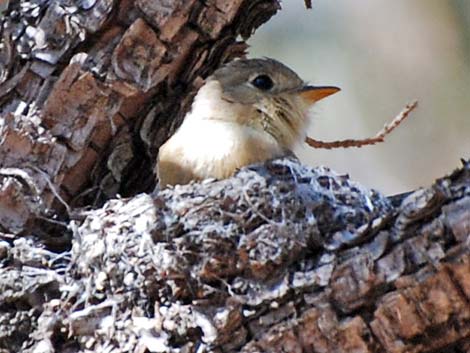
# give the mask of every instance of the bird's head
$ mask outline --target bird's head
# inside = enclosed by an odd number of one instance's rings
[[[236,121],[272,135],[285,149],[291,150],[296,143],[305,139],[308,122],[308,110],[311,105],[324,98],[339,91],[339,88],[330,86],[311,86],[306,84],[295,72],[276,60],[266,58],[264,59],[242,59],[234,61],[218,69],[206,82],[207,93],[212,90],[218,92],[219,100],[224,101],[218,105],[231,110],[233,114],[224,112],[214,117],[223,120]],[[204,96],[204,86],[201,92]]]

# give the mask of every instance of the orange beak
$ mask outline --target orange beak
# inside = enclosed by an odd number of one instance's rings
[[[322,99],[340,91],[340,88],[332,86],[305,86],[300,90],[299,94],[304,100],[310,104],[312,104]]]

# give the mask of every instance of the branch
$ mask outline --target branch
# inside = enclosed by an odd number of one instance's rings
[[[419,352],[442,351],[453,345],[463,346],[470,333],[468,300],[470,296],[470,250],[468,246],[470,218],[470,163],[426,189],[415,191],[396,207],[385,197],[325,168],[310,169],[291,159],[281,159],[243,169],[231,179],[178,186],[153,195],[142,194],[129,199],[112,200],[102,208],[86,212],[80,226],[72,225],[72,250],[65,253],[54,253],[44,250],[25,239],[3,249],[4,257],[27,271],[11,267],[0,272],[0,302],[21,303],[20,321],[13,312],[2,313],[8,319],[0,321],[0,333],[7,332],[6,342],[13,348],[14,337],[24,331],[23,322],[31,322],[27,341],[30,347],[54,347],[49,351],[62,351],[65,344],[72,352],[115,350],[124,351],[197,352],[255,352],[350,351],[384,352],[413,351]],[[26,303],[41,303],[41,310],[29,310]]]
[[[417,106],[419,102],[415,101],[406,106],[391,122],[385,125],[383,129],[378,132],[374,137],[367,138],[359,140],[355,140],[351,139],[327,142],[322,141],[310,138],[307,135],[306,142],[308,145],[314,148],[321,148],[325,149],[342,148],[358,147],[359,148],[368,145],[372,145],[378,143],[383,142],[386,136],[391,133],[394,129],[400,125]]]

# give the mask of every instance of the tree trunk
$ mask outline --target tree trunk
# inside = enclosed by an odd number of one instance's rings
[[[149,195],[155,185],[152,171],[159,147],[177,127],[204,78],[225,61],[243,55],[247,45],[236,38],[246,38],[280,8],[277,0],[175,0],[6,1],[0,4],[0,118],[0,352],[83,352],[87,351],[164,352],[470,352],[470,164],[466,161],[461,168],[424,190],[418,190],[405,197],[388,198],[323,168],[308,169],[292,159],[282,159],[243,169],[230,179],[182,186]]]

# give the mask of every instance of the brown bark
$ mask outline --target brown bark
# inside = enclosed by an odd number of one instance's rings
[[[322,168],[308,169],[294,160],[283,159],[243,169],[231,179],[183,186],[150,195],[137,193],[154,189],[152,170],[157,150],[177,126],[202,80],[223,62],[243,53],[246,47],[237,37],[246,37],[278,9],[278,1],[193,1],[129,1],[35,2],[10,0],[0,5],[2,29],[0,63],[0,352],[132,351],[191,352],[470,352],[470,167],[469,163],[425,190],[419,190],[404,198],[388,198]],[[132,196],[128,199],[112,199],[118,194]],[[95,206],[87,212],[77,206]]]

